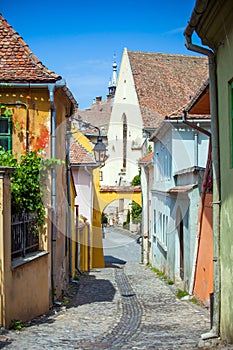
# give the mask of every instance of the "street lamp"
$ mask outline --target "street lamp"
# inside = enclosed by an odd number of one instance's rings
[[[99,130],[99,135],[97,141],[97,142],[94,147],[93,152],[94,150],[94,156],[97,163],[104,164],[104,163],[106,159],[106,153],[107,149],[103,142],[102,143],[102,138],[100,136],[100,132]]]
[[[81,119],[81,116],[78,116],[78,118],[71,118],[73,119],[77,121],[78,121],[78,123],[87,128],[91,127],[97,130],[98,130],[98,135],[97,142],[94,147],[93,149],[96,162],[101,166],[103,166],[107,158],[106,151],[107,153],[107,149],[105,145],[102,140],[100,130],[98,127],[86,122]]]

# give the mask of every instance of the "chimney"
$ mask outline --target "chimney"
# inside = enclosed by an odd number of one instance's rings
[[[97,96],[96,99],[96,103],[97,103],[101,102],[102,98],[102,96]]]
[[[107,96],[107,102],[110,102],[112,97],[112,94],[107,94],[106,98]]]

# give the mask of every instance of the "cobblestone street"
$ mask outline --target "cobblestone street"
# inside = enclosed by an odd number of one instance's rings
[[[162,280],[149,268],[139,263],[132,262],[124,265],[118,265],[102,269],[93,270],[90,274],[82,275],[78,284],[73,286],[77,291],[69,306],[55,313],[54,312],[47,317],[42,317],[20,331],[10,331],[1,336],[2,348],[5,344],[7,349],[89,349],[195,349],[201,338],[201,334],[209,331],[209,315],[208,311],[188,301],[182,301],[176,298],[173,287],[168,285]]]
[[[169,285],[152,271],[151,268],[140,263],[141,246],[135,242],[136,236],[125,230],[116,227],[106,229],[103,242],[106,267],[102,269],[96,269],[81,275],[77,283],[71,283],[67,297],[70,301],[68,305],[55,308],[48,313],[31,321],[20,331],[0,331],[0,346],[10,350],[17,349],[21,350],[32,349],[78,349],[82,350],[125,349],[194,349],[200,347],[204,349],[233,349],[225,346],[219,341],[208,342],[202,343],[201,334],[208,332],[210,328],[209,317],[209,311],[188,301],[182,301],[176,297],[176,287]]]

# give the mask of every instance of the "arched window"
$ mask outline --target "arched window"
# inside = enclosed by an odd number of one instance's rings
[[[126,167],[127,150],[127,119],[125,114],[123,114],[123,119],[122,117],[123,125],[123,168],[125,171]]]

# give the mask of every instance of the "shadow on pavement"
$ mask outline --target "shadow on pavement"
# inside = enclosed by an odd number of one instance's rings
[[[82,276],[80,279],[80,284],[78,292],[71,302],[67,308],[73,307],[77,307],[81,305],[88,304],[96,302],[111,302],[114,298],[116,291],[115,287],[113,285],[109,280],[105,279],[96,278],[95,276],[91,275],[88,276]]]
[[[126,261],[109,255],[106,255],[105,257],[104,255],[105,267],[121,268],[117,265],[122,265],[126,264]]]

